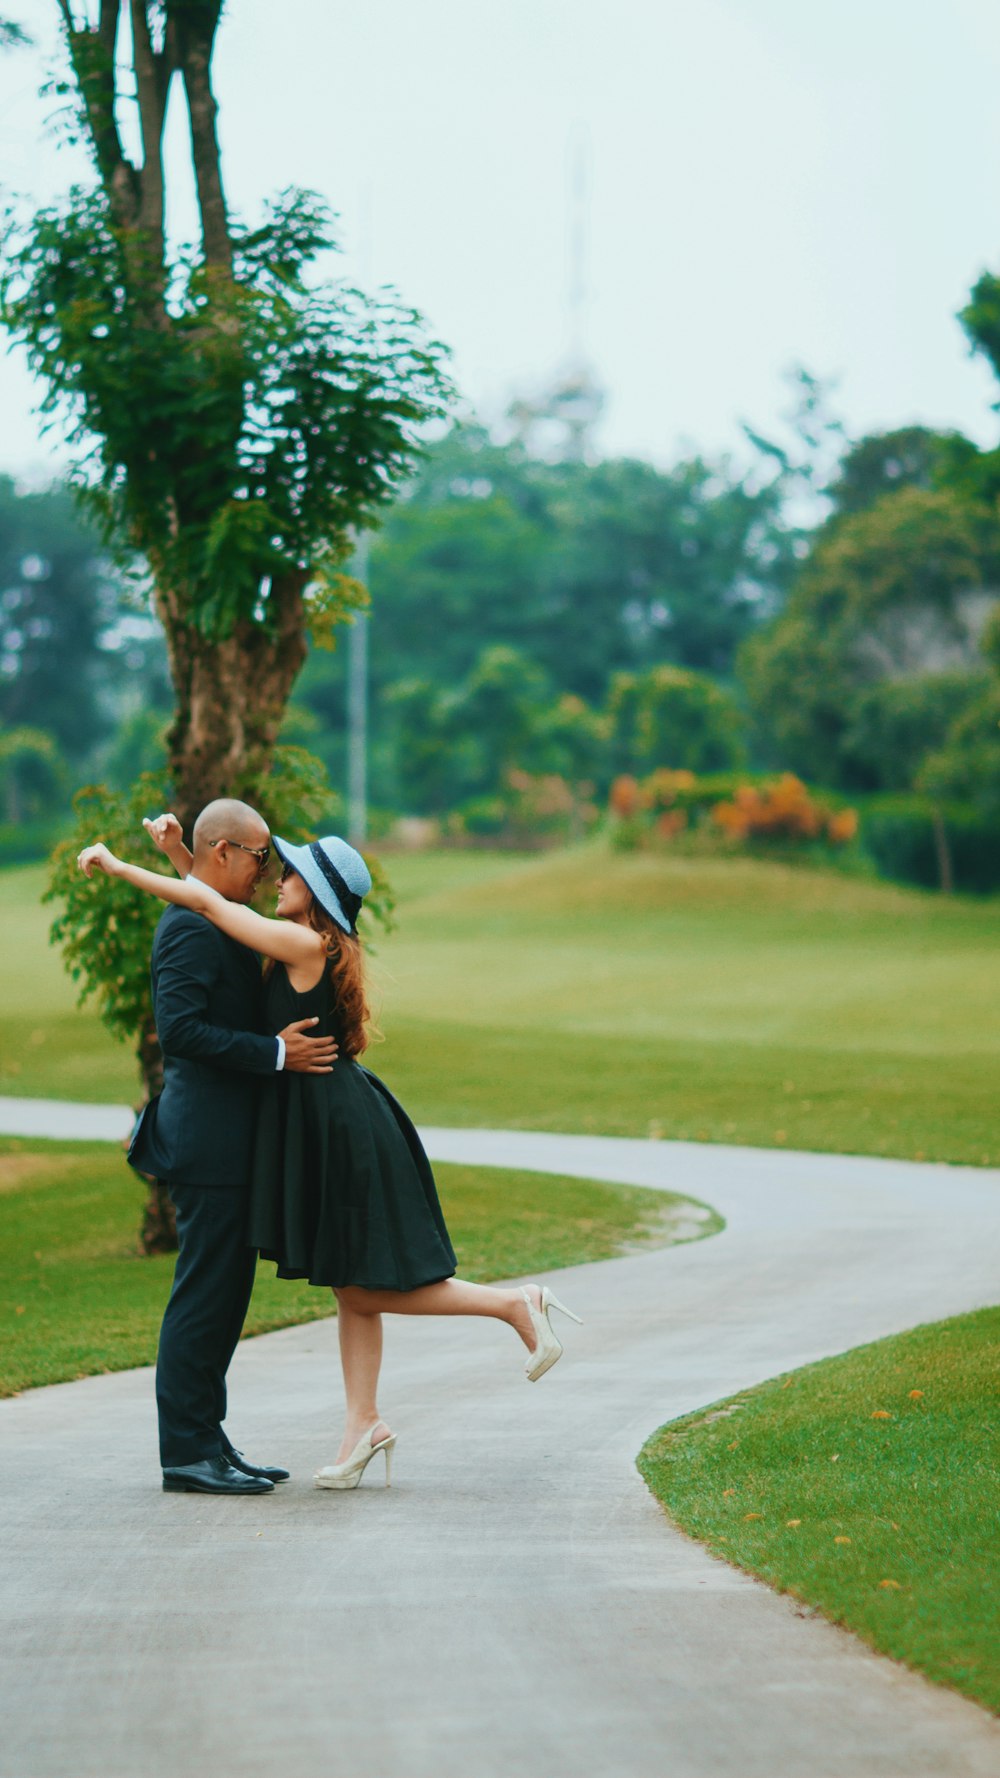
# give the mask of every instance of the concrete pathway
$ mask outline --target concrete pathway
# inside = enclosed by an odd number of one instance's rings
[[[704,1146],[520,1133],[425,1130],[433,1157],[527,1167],[675,1189],[713,1203],[729,1220],[721,1237],[559,1273],[558,1290],[587,1320],[567,1330],[567,1358],[536,1387],[524,1384],[515,1336],[494,1324],[387,1320],[384,1411],[400,1433],[391,1491],[372,1473],[354,1494],[315,1493],[311,1472],[333,1456],[339,1396],[335,1323],[313,1323],[242,1344],[231,1373],[231,1434],[256,1459],[288,1462],[294,1479],[265,1500],[223,1501],[159,1493],[150,1372],[87,1379],[0,1403],[4,1477],[0,1604],[4,1625],[1,1778],[313,1778],[516,1778],[987,1778],[1000,1774],[1000,1729],[981,1710],[915,1677],[711,1557],[670,1527],[633,1468],[639,1446],[661,1422],[780,1371],[920,1322],[995,1301],[1000,1172]]]

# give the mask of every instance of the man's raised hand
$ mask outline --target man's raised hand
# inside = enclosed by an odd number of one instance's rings
[[[304,1033],[319,1022],[317,1016],[294,1022],[279,1033],[285,1044],[285,1057],[284,1066],[286,1070],[315,1074],[330,1073],[339,1053],[334,1037],[308,1036]]]

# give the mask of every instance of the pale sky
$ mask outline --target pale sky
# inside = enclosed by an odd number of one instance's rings
[[[569,142],[584,135],[591,169],[584,341],[608,398],[599,447],[668,463],[684,448],[738,449],[742,418],[767,431],[788,402],[781,375],[793,361],[840,382],[838,403],[852,434],[914,422],[959,427],[986,443],[998,436],[1000,386],[970,354],[955,316],[982,268],[1000,269],[1000,15],[997,0],[538,0],[383,0],[365,6],[324,0],[230,0],[215,60],[229,201],[252,217],[265,193],[291,183],[318,189],[342,215],[343,273],[363,283],[391,282],[451,347],[461,392],[489,420],[515,395],[532,392],[557,370],[569,347]],[[82,167],[43,130],[45,108],[37,99],[43,51],[0,58],[0,170],[7,187],[50,197]],[[20,474],[59,459],[59,445],[41,440],[24,363],[14,355],[0,362],[0,468]],[[4,0],[3,11],[29,25],[43,46],[55,43],[56,0]],[[170,164],[187,169],[180,108],[170,131]],[[183,234],[194,216],[189,197],[176,206],[172,225]]]

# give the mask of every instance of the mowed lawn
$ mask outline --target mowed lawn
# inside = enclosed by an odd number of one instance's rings
[[[379,939],[374,971],[384,1040],[367,1057],[422,1122],[598,1132],[890,1155],[986,1165],[1000,1162],[995,1099],[1000,1046],[1000,901],[949,899],[827,872],[756,861],[614,855],[599,841],[573,850],[528,858],[475,852],[386,857],[399,902],[397,931]],[[74,991],[45,940],[51,911],[38,905],[43,871],[23,868],[0,875],[0,918],[9,937],[0,1037],[0,1092],[99,1099],[136,1097],[130,1056],[105,1035],[92,1014],[73,1011]]]
[[[1000,1712],[1000,1504],[997,1492],[996,1381],[1000,1349],[1000,1307],[908,1331],[801,1370],[661,1428],[640,1454],[639,1469],[676,1523],[719,1555],[820,1610],[873,1646]]]

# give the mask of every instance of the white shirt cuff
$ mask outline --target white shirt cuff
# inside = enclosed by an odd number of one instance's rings
[[[285,1063],[285,1040],[280,1036],[276,1036],[277,1050],[276,1071],[283,1071]]]

